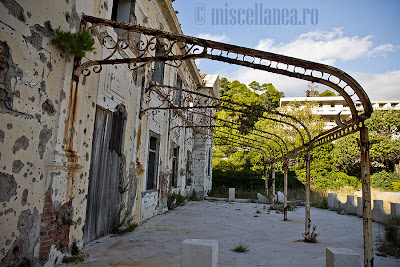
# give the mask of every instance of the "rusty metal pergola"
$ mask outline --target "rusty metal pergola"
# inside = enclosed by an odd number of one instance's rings
[[[96,38],[97,44],[110,51],[107,57],[95,59],[76,59],[72,78],[77,91],[80,75],[89,76],[92,72],[99,73],[104,65],[112,65],[125,64],[130,70],[135,71],[157,61],[179,68],[185,60],[204,58],[252,68],[325,85],[339,93],[345,100],[351,112],[351,118],[343,122],[337,117],[337,126],[313,137],[303,122],[296,117],[273,110],[268,110],[222,99],[201,93],[195,87],[191,90],[149,82],[146,88],[142,88],[141,101],[145,103],[146,107],[141,106],[141,115],[160,110],[172,110],[182,117],[182,125],[173,126],[170,130],[179,127],[193,128],[199,134],[214,136],[210,132],[223,133],[214,137],[229,143],[259,150],[265,155],[265,173],[269,164],[272,172],[273,192],[275,191],[275,165],[280,162],[283,164],[284,176],[284,219],[287,220],[287,199],[288,169],[289,161],[303,156],[306,167],[306,188],[305,238],[310,237],[310,171],[311,153],[314,148],[359,131],[360,135],[361,166],[363,203],[364,266],[373,266],[373,251],[370,176],[369,142],[368,131],[363,122],[370,117],[373,111],[369,98],[359,83],[346,73],[334,67],[322,64],[267,52],[203,39],[90,16],[82,15],[81,30],[90,31]],[[219,118],[212,113],[216,110],[227,110],[236,114],[251,114],[259,119],[273,121],[292,131],[294,138],[298,138],[299,142],[292,142],[286,137],[270,131],[253,127],[245,130],[252,132],[252,137],[233,133],[241,130],[244,126],[234,121]],[[171,98],[178,90],[183,96],[183,100],[178,106]],[[159,101],[156,106],[151,106],[151,97],[157,97]],[[202,119],[195,121],[190,118],[195,113]],[[356,109],[355,102],[361,103],[363,109]],[[266,192],[268,195],[268,178],[266,173]],[[227,128],[232,132],[224,132],[218,129]],[[209,115],[204,110],[211,110]]]

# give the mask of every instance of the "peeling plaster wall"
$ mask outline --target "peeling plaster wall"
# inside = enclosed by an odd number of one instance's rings
[[[73,60],[71,56],[62,54],[49,42],[56,28],[75,31],[79,28],[80,20],[79,15],[84,8],[86,13],[101,16],[105,14],[104,1],[59,1],[45,0],[36,2],[15,0],[0,0],[1,31],[0,35],[1,53],[1,61],[0,150],[0,198],[2,203],[0,207],[0,265],[51,265],[62,260],[62,252],[68,251],[73,239],[81,243],[82,235],[82,223],[86,212],[85,199],[89,158],[82,156],[90,152],[94,108],[92,102],[97,96],[97,90],[90,87],[76,97],[79,106],[73,131],[65,133],[65,128],[71,96],[71,83]],[[70,203],[69,217],[77,224],[73,227],[59,220],[65,215],[65,203]],[[73,145],[71,150],[65,137],[73,135]],[[67,234],[62,237],[54,228],[65,228]],[[51,210],[46,212],[45,205],[47,200],[51,206]],[[45,218],[55,222],[53,226],[48,225]],[[44,240],[46,235],[50,237],[49,241]]]
[[[93,74],[87,77],[81,76],[78,83],[71,82],[74,58],[59,51],[49,42],[57,27],[74,32],[79,29],[81,13],[106,18],[111,18],[112,0],[68,0],[62,1],[42,0],[33,5],[30,1],[16,0],[0,0],[0,18],[1,22],[0,45],[0,265],[21,265],[50,266],[61,261],[75,241],[80,249],[84,245],[83,232],[85,221],[95,115],[97,106],[112,111],[121,103],[125,108],[127,113],[122,143],[124,163],[120,171],[122,187],[128,189],[120,195],[120,200],[130,212],[135,222],[139,222],[167,210],[166,201],[172,167],[171,148],[173,143],[180,146],[178,185],[172,191],[190,194],[193,186],[186,186],[185,170],[187,150],[195,156],[195,135],[192,129],[177,128],[169,133],[169,128],[175,125],[182,125],[182,119],[167,110],[140,116],[142,89],[148,85],[152,75],[150,66],[140,70],[134,75],[124,66],[105,66],[100,74]],[[135,10],[137,23],[144,26],[180,33],[179,23],[170,2],[137,0]],[[177,70],[166,65],[164,83],[175,87],[178,73],[186,89],[195,90],[202,84],[197,69],[192,61],[187,61]],[[146,191],[149,134],[151,130],[160,136],[158,182],[154,191]],[[108,55],[109,51],[97,45],[91,55],[95,53]],[[151,103],[155,105],[158,100],[152,96]],[[212,145],[209,139],[207,145]]]

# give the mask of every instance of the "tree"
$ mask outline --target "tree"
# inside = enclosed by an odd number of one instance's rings
[[[383,135],[399,136],[400,132],[400,110],[375,110],[372,114],[370,119],[366,120],[366,125],[370,131]]]
[[[307,86],[309,89],[306,90],[306,97],[316,97],[320,94],[319,93],[316,89],[318,88],[318,85],[310,82]]]
[[[265,83],[261,85],[258,82],[254,81],[249,84],[249,86],[253,91],[265,92],[260,95],[260,103],[261,107],[266,108],[264,109],[270,110],[278,108],[280,104],[280,100],[283,96],[284,98],[284,93],[277,90],[272,84],[273,83]]]
[[[326,89],[328,90],[323,91],[325,92],[319,93],[319,95],[317,96],[321,97],[336,96],[336,94],[330,90]]]
[[[399,173],[400,149],[400,141],[399,137],[400,133],[400,111],[392,110],[381,110],[379,111],[374,111],[371,117],[365,123],[369,130],[370,147],[371,167],[371,172],[375,172],[383,170],[391,172],[396,171]],[[360,160],[360,155],[358,145],[359,133],[337,140],[335,148],[335,152],[336,163],[339,168],[343,169],[348,173],[359,176]]]

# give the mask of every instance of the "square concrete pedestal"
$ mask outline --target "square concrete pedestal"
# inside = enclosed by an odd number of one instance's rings
[[[235,199],[235,188],[229,188],[229,196],[228,200],[230,201],[234,201]]]
[[[198,239],[187,239],[182,242],[181,253],[181,267],[217,267],[218,263],[218,240]]]
[[[327,247],[326,250],[326,267],[360,267],[361,265],[360,259],[360,255],[353,251],[353,250],[346,248],[335,248]]]

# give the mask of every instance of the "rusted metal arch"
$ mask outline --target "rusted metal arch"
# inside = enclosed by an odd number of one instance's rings
[[[311,140],[311,135],[307,127],[300,120],[293,116],[276,111],[272,110],[267,110],[263,108],[259,107],[253,107],[242,103],[238,103],[233,101],[216,98],[211,96],[190,90],[179,88],[172,86],[165,85],[151,84],[147,90],[151,90],[153,88],[167,88],[173,90],[177,90],[199,96],[203,97],[207,99],[226,103],[237,106],[246,108],[249,110],[256,110],[260,112],[265,112],[270,114],[279,116],[290,119],[301,125],[301,126],[305,131],[308,138],[308,142],[312,141]],[[164,109],[193,109],[216,108],[225,109],[249,115],[248,113],[242,110],[238,110],[234,108],[225,106],[220,104],[212,104],[210,103],[206,105],[188,106],[187,107],[183,106],[176,107],[170,102],[167,96],[165,96],[163,101],[167,101],[171,104],[167,107],[162,107],[162,105],[155,107],[149,107],[141,111],[141,114],[149,110]],[[298,127],[291,123],[287,121],[281,120],[275,118],[267,117],[263,115],[257,115],[258,118],[262,118],[268,120],[274,121],[274,122],[286,124],[291,127],[294,128],[301,138],[303,145],[307,145],[306,144],[303,134]],[[160,94],[162,93],[158,90],[152,90],[157,92]]]
[[[265,133],[273,136],[277,138],[283,143],[285,147],[286,153],[288,153],[288,147],[285,141],[279,135],[263,130],[258,129],[253,127],[254,128],[250,128],[251,130],[256,131],[261,133]],[[223,119],[219,118],[216,116],[212,116],[200,113],[200,112],[193,111],[189,111],[196,114],[200,114],[207,117],[211,118],[215,120],[222,121],[222,122],[231,124],[241,126],[239,123],[230,121]],[[260,135],[253,133],[249,133],[252,134],[253,134],[270,139],[266,136]],[[274,140],[278,144],[281,149],[281,151],[283,151],[281,147],[282,147],[277,141],[271,138],[271,140]],[[295,148],[295,146],[293,143],[293,148]],[[283,152],[282,155],[284,154]],[[196,127],[198,127],[197,125]]]
[[[177,125],[171,128],[170,127],[170,131],[176,128],[205,128],[212,129],[215,131],[221,132],[222,133],[231,134],[224,131],[215,130],[215,129],[225,127],[227,127],[234,130],[240,130],[237,128],[235,128],[231,126],[226,126],[208,125],[199,125],[187,126]],[[285,155],[284,154],[281,144],[276,140],[270,137],[258,134],[251,133],[253,134],[263,138],[265,138],[274,142],[279,146],[281,153],[281,155]],[[267,144],[263,142],[250,138],[248,139],[253,140],[256,142],[260,142],[260,143],[268,145],[271,149],[273,151],[270,145]],[[243,136],[235,135],[236,136],[243,138]]]
[[[280,149],[281,153],[281,155],[284,155],[285,154],[280,143],[276,140],[270,137],[264,135],[253,133],[249,133],[252,135],[258,136],[272,141],[277,144]],[[231,129],[238,130],[240,129],[236,128],[235,128],[231,126],[226,126],[226,125],[224,126],[220,126],[223,127],[227,127]],[[250,139],[253,139],[251,138],[247,137]],[[254,127],[253,130],[255,129]]]
[[[273,150],[270,145],[266,143],[251,138],[245,137],[238,135],[230,133],[228,133],[224,131],[218,131],[217,129],[217,133],[218,132],[228,135],[228,137],[232,137],[232,136],[236,138],[236,137],[240,138],[240,142],[242,138],[243,139],[248,142],[255,142],[266,146],[270,149],[269,150],[270,158],[275,158],[274,148]],[[272,151],[272,155],[270,152],[270,151]],[[264,146],[263,148],[265,148]]]
[[[274,150],[269,144],[250,138],[249,138],[234,134],[225,132],[226,131],[217,131],[224,134],[229,135],[228,137],[234,136],[239,138],[239,140],[234,140],[227,138],[229,139],[222,137],[213,135],[202,132],[200,133],[207,136],[211,136],[214,138],[220,139],[228,141],[235,141],[237,145],[238,144],[253,148],[258,148],[248,142],[254,142],[259,143],[268,147],[268,150],[265,146],[261,147],[267,150],[271,159],[275,158],[275,155]],[[195,126],[183,126],[179,125],[171,128],[170,131],[176,128],[216,128],[220,126],[201,126],[203,125]],[[259,147],[258,146],[259,150],[265,151]],[[240,141],[247,141],[244,143],[238,141]],[[273,140],[274,139],[268,138],[269,139]],[[235,129],[237,128],[233,128],[231,129]],[[271,153],[272,150],[272,155]]]
[[[167,61],[182,60],[190,58],[206,58],[262,70],[287,76],[327,85],[344,97],[351,110],[352,115],[352,119],[350,123],[357,123],[370,117],[373,111],[369,98],[358,82],[346,73],[334,67],[323,64],[313,62],[276,54],[199,38],[172,33],[131,24],[123,23],[85,15],[82,16],[82,23],[85,28],[87,21],[93,25],[87,29],[93,29],[98,26],[110,26],[128,31],[123,34],[127,36],[129,32],[135,32],[158,38],[163,38],[171,42],[167,47],[166,56],[157,58],[160,60]],[[105,64],[118,64],[127,63],[146,62],[145,56],[147,52],[142,50],[143,53],[139,54],[139,58],[133,59],[131,58],[119,60],[113,60],[109,59],[108,62],[94,61],[87,62],[75,69],[80,73],[75,72],[74,76],[79,76],[82,71],[88,67]],[[353,101],[351,97],[355,95],[358,97],[363,106],[364,110],[364,114],[358,114]],[[179,56],[171,54],[174,46],[182,52],[187,51]],[[123,39],[119,39],[113,55],[120,49],[119,46]],[[144,44],[142,40],[138,42],[147,49],[152,45]],[[350,94],[345,90],[353,90]]]
[[[165,94],[157,88],[167,88],[171,89],[180,90],[184,92],[196,94],[208,99],[217,100],[219,99],[210,96],[189,90],[178,88],[171,86],[159,85],[155,84],[151,84],[148,90],[149,93],[151,88],[156,88],[152,91],[155,92],[169,105],[166,108],[163,103],[156,107],[150,107],[145,109],[141,111],[141,115],[142,114],[147,111],[152,110],[165,110],[172,109],[174,110],[191,109],[218,108],[223,109],[227,109],[236,112],[247,114],[241,110],[238,110],[224,106],[217,105],[195,106],[186,106],[188,107],[181,106],[177,107],[171,102],[167,94]],[[286,121],[282,121],[274,118],[266,117],[263,115],[259,115],[258,118],[262,118],[280,123],[286,124],[294,128],[299,134],[302,140],[304,146],[304,138],[300,130],[294,125]],[[296,118],[292,116],[273,111],[272,110],[272,114],[280,115],[283,117],[287,117],[296,121],[302,124],[308,135],[310,139],[310,135],[307,128],[303,123]],[[238,103],[232,101],[228,101],[229,103],[234,105],[243,106],[250,109],[250,106]],[[286,143],[278,135],[272,134],[278,137],[284,144],[287,150],[288,150]],[[285,155],[279,143],[278,144],[281,150],[282,154],[280,158],[285,157]],[[260,108],[257,109],[264,112],[269,110],[267,110]],[[200,114],[204,116],[209,116],[204,114]],[[266,133],[273,134],[268,132],[264,131]],[[262,136],[268,139],[268,137]],[[273,158],[276,159],[275,155]],[[220,100],[223,102],[225,100]],[[253,127],[252,129],[257,129]],[[285,154],[288,155],[288,152]],[[195,127],[195,125],[192,126]]]
[[[308,145],[308,144],[311,140],[311,136],[308,131],[307,127],[301,122],[300,124],[304,126],[303,128],[306,129],[307,134],[309,138],[309,142],[306,143],[302,134],[298,127],[293,124],[289,122],[277,119],[276,118],[266,117],[263,115],[259,115],[258,118],[262,118],[264,119],[273,121],[279,123],[285,124],[293,128],[299,135],[304,146]],[[241,113],[246,114],[244,111],[240,110],[236,110],[236,109],[224,106],[221,106],[221,108]],[[297,119],[296,122],[299,122]],[[257,109],[256,107],[253,109]],[[291,118],[292,116],[288,117]],[[249,107],[248,107],[249,109],[251,108]]]
[[[262,149],[259,147],[257,147],[247,143],[243,143],[238,141],[225,138],[217,136],[214,136],[209,134],[205,134],[205,135],[212,136],[214,138],[226,141],[234,144],[238,144],[246,147],[253,148],[257,150],[261,151],[265,153],[267,151],[268,151],[270,155],[270,153],[266,148]]]
[[[182,88],[178,88],[173,86],[165,85],[151,84],[148,90],[155,87],[166,88],[173,90],[176,90],[203,97],[207,99],[230,104],[233,105],[246,108],[250,110],[256,110],[260,112],[271,114],[290,119],[301,125],[301,126],[305,131],[307,135],[309,141],[311,141],[311,135],[307,127],[300,120],[293,116],[288,114],[283,113],[273,110],[269,110],[259,107],[255,107],[251,106],[241,103],[239,103],[229,100],[222,99],[210,96],[205,94],[190,90]],[[298,127],[289,122],[267,117],[263,115],[256,117],[262,118],[280,123],[286,124],[294,128],[299,134],[302,140],[303,144],[305,143],[304,137]],[[238,110],[221,105],[215,104],[217,105],[196,106],[190,108],[217,108],[217,107],[225,109],[230,109],[231,111],[240,112],[246,114],[244,111]],[[144,112],[151,109],[156,109],[151,107],[142,111]],[[185,107],[174,107],[177,108],[187,108]]]
[[[171,109],[180,111],[183,108],[181,107],[175,107],[171,102],[169,99],[169,97],[159,90],[154,90],[168,105],[170,107],[161,107],[161,105],[164,105],[164,101],[159,107],[155,108],[148,108],[142,111],[145,112],[153,109]],[[241,136],[233,135],[249,141],[258,142],[268,146],[270,149],[271,150],[267,149],[267,150],[270,156],[270,158],[275,158],[274,150],[267,144],[264,143],[260,141],[245,137]],[[185,121],[187,121],[188,120],[184,117],[186,116],[182,116]],[[194,107],[183,107],[189,109]],[[157,86],[153,86],[153,87],[157,88]],[[240,143],[243,145],[244,145],[244,143]],[[254,146],[250,146],[253,148],[254,148]],[[194,124],[193,127],[196,127]],[[248,147],[248,143],[246,143],[247,145]],[[272,150],[272,155],[271,153]]]
[[[211,97],[207,95],[196,92],[190,90],[178,88],[171,86],[159,85],[155,84],[151,84],[147,91],[147,92],[151,92],[150,89],[155,88],[152,91],[157,93],[161,98],[162,102],[158,107],[150,107],[145,109],[141,111],[141,115],[142,114],[147,111],[152,110],[168,110],[170,109],[180,111],[184,109],[195,109],[214,108],[218,108],[227,109],[236,112],[246,113],[241,110],[238,110],[224,106],[217,105],[195,106],[186,106],[188,107],[181,106],[177,107],[171,102],[169,98],[169,94],[165,94],[158,89],[163,88],[167,88],[171,89],[180,90],[187,93],[191,93],[199,95],[208,99],[217,100],[217,98]],[[302,139],[303,146],[308,146],[304,142],[304,138],[300,130],[294,125],[286,121],[282,121],[274,118],[266,117],[263,115],[259,115],[258,118],[262,118],[277,122],[286,124],[294,128],[298,133]],[[287,117],[301,123],[306,131],[310,139],[310,135],[306,126],[300,121],[296,118],[292,116],[273,111],[272,112],[273,114],[280,115]],[[284,159],[288,156],[291,155],[289,151],[286,154],[282,153],[281,157],[277,158],[275,156],[270,160]],[[249,109],[251,108],[250,106],[234,102],[229,100],[229,103],[234,105],[243,106]],[[258,110],[263,111],[269,111],[261,108],[257,108]],[[280,139],[284,142],[286,149],[288,148],[286,144],[281,137]],[[163,106],[165,101],[168,105],[167,107]],[[209,116],[204,114],[200,114],[204,116]],[[188,119],[184,118],[186,121]]]

